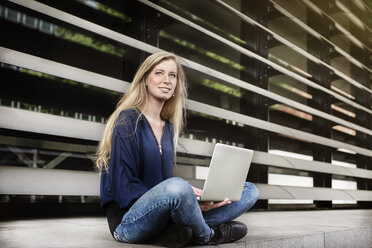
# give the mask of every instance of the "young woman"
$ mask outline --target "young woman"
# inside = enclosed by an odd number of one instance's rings
[[[167,52],[159,52],[148,57],[139,68],[128,91],[119,102],[116,109],[108,120],[103,137],[98,147],[97,167],[101,172],[101,204],[106,210],[110,231],[115,239],[122,242],[133,243],[153,242],[171,247],[183,246],[192,239],[195,244],[218,244],[236,241],[246,235],[247,229],[243,223],[231,220],[239,216],[251,208],[258,198],[258,191],[252,183],[246,183],[241,200],[232,203],[227,199],[221,202],[198,202],[196,197],[201,195],[201,190],[193,187],[181,178],[172,177],[172,172],[179,134],[183,126],[183,110],[187,93],[184,72],[177,56]]]

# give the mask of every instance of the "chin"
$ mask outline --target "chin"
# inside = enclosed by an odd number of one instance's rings
[[[164,100],[167,100],[171,98],[172,96],[172,94],[167,95],[169,94],[165,95],[164,95],[160,97]]]
[[[162,96],[157,98],[158,100],[159,101],[164,102],[170,99],[171,97],[172,96],[167,97],[169,96],[164,97],[166,96]]]

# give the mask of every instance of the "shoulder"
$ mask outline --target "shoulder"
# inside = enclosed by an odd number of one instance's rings
[[[138,110],[134,108],[129,108],[131,109],[127,109],[120,112],[118,116],[116,121],[116,125],[120,125],[128,123],[136,123],[139,115],[140,114]]]
[[[140,114],[138,110],[133,108],[129,109],[127,109],[120,112],[116,120],[115,125],[115,130],[120,134],[125,136],[134,134],[138,120],[139,114]]]

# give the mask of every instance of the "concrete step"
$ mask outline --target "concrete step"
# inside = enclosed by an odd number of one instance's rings
[[[322,248],[335,247],[372,248],[372,210],[323,210],[321,211],[251,211],[238,218],[248,225],[249,233],[245,238],[236,243],[220,245],[220,247],[252,247],[256,248],[285,247],[301,247]],[[76,217],[72,218],[40,219],[0,221],[0,247],[4,248],[63,247],[103,247],[107,248],[148,247],[154,247],[149,245],[134,245],[115,242],[109,232],[105,217]]]

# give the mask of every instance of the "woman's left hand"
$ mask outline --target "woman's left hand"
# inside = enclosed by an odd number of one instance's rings
[[[199,204],[201,211],[208,211],[215,208],[222,207],[222,206],[230,204],[232,202],[228,199],[224,199],[226,200],[218,202],[204,201],[199,201]]]
[[[200,207],[201,211],[208,211],[215,208],[221,207],[225,205],[229,204],[232,202],[228,199],[224,199],[226,200],[218,202],[204,201],[200,201],[198,202]],[[194,192],[196,197],[201,197],[202,194],[202,190],[198,188],[192,186],[192,188]]]
[[[201,197],[202,193],[202,190],[198,188],[192,186],[192,188],[196,197]]]

